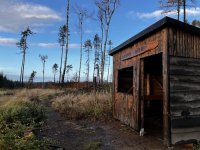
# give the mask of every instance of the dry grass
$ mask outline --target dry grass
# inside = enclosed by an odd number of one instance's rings
[[[48,89],[18,89],[16,90],[1,90],[0,93],[0,106],[6,105],[7,103],[15,101],[23,101],[40,100],[47,100],[52,98],[53,96],[58,95],[58,94],[64,92],[60,90]]]
[[[68,117],[66,118],[74,119],[93,118],[97,119],[102,118],[110,117],[111,113],[111,93],[106,92],[102,92],[96,93],[96,97],[95,94],[92,92],[88,93],[69,93],[67,94],[56,98],[52,104],[52,106],[60,112],[66,115]]]
[[[111,108],[111,93],[109,92],[97,92],[96,95],[92,92],[81,92],[77,90],[71,89],[60,90],[48,89],[18,89],[16,90],[8,90],[0,91],[0,106],[7,105],[14,102],[15,101],[45,101],[52,100],[52,106],[61,113],[65,114],[68,118],[73,119],[94,118],[96,119],[109,117],[112,113]]]

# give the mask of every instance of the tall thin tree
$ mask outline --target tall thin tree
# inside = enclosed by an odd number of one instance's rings
[[[22,62],[20,76],[20,82],[21,86],[23,86],[24,72],[25,63],[26,57],[26,52],[28,47],[27,44],[27,40],[28,36],[32,35],[33,33],[29,27],[27,27],[26,30],[25,30],[21,32],[21,36],[22,36],[19,42],[16,43],[16,44],[21,50],[22,56],[23,54],[22,58]]]
[[[82,56],[83,54],[82,55],[83,43],[83,32],[84,34],[83,29],[84,27],[83,26],[86,18],[91,18],[91,15],[89,15],[87,10],[85,8],[78,6],[77,5],[74,9],[75,12],[78,18],[78,27],[80,34],[80,58],[79,69],[78,82],[80,82],[81,75],[82,63]]]
[[[104,27],[105,33],[104,38],[103,51],[101,71],[101,81],[103,84],[104,77],[105,61],[106,52],[108,39],[109,35],[110,24],[112,19],[113,15],[114,14],[116,9],[119,4],[120,0],[98,0],[100,1],[96,1],[96,6],[98,7],[99,11],[101,11],[103,15],[101,16],[104,18],[102,18],[104,22]]]
[[[66,25],[64,25],[60,27],[59,30],[58,37],[58,41],[61,47],[61,54],[60,63],[59,78],[59,85],[61,83],[62,71],[62,67],[63,57],[63,53],[64,47],[66,43]]]
[[[43,68],[43,72],[42,70],[43,76],[43,88],[44,86],[44,79],[45,69],[45,65],[46,61],[48,58],[48,56],[46,55],[39,55],[40,58],[42,62]]]
[[[110,71],[109,73],[110,69],[110,56],[108,55],[108,65],[107,78],[107,82],[109,82],[109,81]],[[111,40],[109,40],[108,43],[109,48],[108,49],[108,54],[109,52],[110,50],[111,52],[112,46],[113,44]]]
[[[58,71],[58,64],[55,63],[52,67],[52,71],[54,75],[54,84],[55,82],[55,78]]]
[[[66,71],[67,77],[67,81],[70,81],[68,80],[69,78],[69,72],[72,71],[73,66],[71,65],[67,65],[66,68],[67,68]]]
[[[101,40],[99,36],[98,35],[97,33],[94,37],[93,41],[94,55],[94,62],[93,75],[93,79],[95,75],[95,69],[96,71],[97,78],[99,81],[100,77],[100,63],[101,49]]]
[[[88,41],[85,41],[84,45],[85,51],[87,55],[86,62],[87,71],[86,74],[86,78],[87,82],[89,82],[90,68],[90,53],[92,48],[92,44],[91,40],[86,40]]]
[[[102,71],[101,67],[102,69],[103,55],[103,48],[104,34],[104,23],[103,16],[103,12],[100,8],[98,11],[97,17],[100,25],[101,33],[101,37],[100,50],[101,50],[99,54],[101,54],[98,56],[100,56],[100,60],[98,61],[100,61],[99,66],[99,72],[101,76],[101,73],[100,72]]]
[[[69,44],[69,19],[70,5],[70,0],[67,0],[67,4],[66,19],[66,41],[65,56],[64,63],[63,74],[62,75],[61,84],[64,85],[65,74],[66,72],[67,60],[68,56]]]

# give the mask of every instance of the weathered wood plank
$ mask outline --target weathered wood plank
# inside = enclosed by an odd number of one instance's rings
[[[190,116],[195,116],[200,115],[200,107],[196,108],[190,108],[192,107],[188,108],[184,108],[186,107],[184,105],[182,109],[182,107],[178,108],[177,107],[175,108],[172,107],[171,111],[171,115],[174,117],[178,117],[185,116],[183,117]]]
[[[200,59],[190,58],[189,59],[182,57],[171,57],[170,61],[170,65],[185,66],[193,66],[200,67]]]
[[[198,46],[199,38],[199,36],[188,32],[181,29],[178,29],[170,28],[169,35],[169,40],[170,44],[169,51],[171,56],[178,56],[192,58],[200,58]]]
[[[196,103],[200,103],[200,91],[196,92],[197,91],[193,92],[178,92],[170,93],[170,99],[172,104],[181,103],[189,103],[191,102]]]
[[[173,52],[173,50],[169,43],[170,43],[171,28],[166,28],[163,32],[163,47],[162,64],[163,68],[162,72],[163,82],[162,80],[163,86],[163,134],[164,144],[168,146],[171,146],[171,141],[170,136],[171,138],[170,131],[170,126],[169,122],[170,122],[169,116],[170,112],[169,107],[169,80],[168,79],[169,75],[169,58],[170,60],[169,54]]]
[[[200,76],[191,76],[187,75],[189,76],[181,75],[170,75],[170,77],[169,77],[171,82],[180,82],[187,83],[190,82],[188,83],[200,84]]]
[[[171,142],[172,140],[172,144],[179,144],[177,143],[181,144],[180,143],[192,142],[196,141],[195,142],[200,140],[200,131],[186,132],[188,133],[183,132],[188,128],[183,128],[180,133],[173,133],[172,131],[171,137],[172,135]],[[193,129],[196,130],[196,128]]]
[[[197,130],[197,126],[199,129],[200,127],[200,60],[192,58],[188,58],[174,57],[170,56],[170,74],[169,78],[170,82],[170,98],[171,132],[171,138],[172,144],[174,144],[178,142],[184,142],[190,140],[195,140],[199,139],[200,135],[200,130]],[[195,37],[191,39],[188,39],[187,37],[191,37],[193,36],[187,33],[186,36],[186,40],[188,42],[186,48],[185,53],[187,57],[197,57],[196,55],[195,46],[190,45],[189,47],[188,43],[190,43],[194,44]],[[191,49],[190,53],[187,49]],[[196,130],[191,131],[192,128]],[[189,130],[185,130],[188,129],[189,127]]]
[[[198,83],[192,82],[194,83],[190,82],[184,82],[174,81],[170,81],[170,88],[173,92],[178,91],[199,91],[200,89],[200,84]]]
[[[189,76],[187,75],[194,76],[200,76],[200,67],[190,66],[175,66],[171,65],[170,68],[170,75],[182,75]]]
[[[200,125],[200,117],[199,115],[197,116],[184,116],[176,117],[178,116],[173,117],[172,115],[171,119],[172,123],[171,125],[173,129],[178,128],[186,128],[199,127]]]
[[[200,132],[200,127],[195,127],[191,128],[183,128],[173,129],[170,131],[174,134],[180,134],[185,133],[196,132]]]

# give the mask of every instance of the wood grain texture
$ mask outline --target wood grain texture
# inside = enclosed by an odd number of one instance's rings
[[[171,130],[172,144],[189,141],[196,140],[200,140],[200,129],[199,131],[200,125],[200,60],[192,58],[180,57],[171,56],[170,59],[170,72],[169,70],[170,76],[169,75],[170,85],[170,104],[171,126]],[[190,46],[193,52],[191,53],[187,53],[187,56],[192,57],[195,52],[195,48],[194,46]],[[188,41],[192,42],[194,37]],[[191,37],[190,33],[187,35]],[[194,129],[199,129],[197,130]]]
[[[140,129],[141,122],[140,117],[141,119],[140,112],[140,81],[140,59],[157,54],[162,52],[163,48],[163,32],[159,31],[154,34],[147,37],[141,41],[139,41],[119,52],[114,55],[114,59],[113,66],[114,66],[113,73],[114,80],[113,81],[114,88],[113,101],[113,113],[114,117],[118,119],[124,123],[132,127],[136,130]],[[118,70],[128,67],[133,67],[133,84],[132,95],[126,94],[127,93],[118,92]],[[136,56],[129,59],[122,59],[125,55],[132,51],[137,50],[138,47],[142,47],[143,45],[147,45],[150,43],[157,43],[149,46],[152,48],[150,50],[148,47],[148,51],[147,51],[140,53]]]
[[[199,45],[200,36],[197,34],[191,33],[187,31],[180,29],[174,28],[170,28],[169,33],[170,47],[171,47],[169,51],[170,55],[173,56],[185,57],[192,58],[200,58],[199,51],[200,50],[198,45]]]

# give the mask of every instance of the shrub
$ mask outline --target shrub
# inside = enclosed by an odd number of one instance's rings
[[[41,105],[40,104],[27,101],[12,101],[3,106],[0,107],[0,149],[43,149],[45,141],[41,140],[38,140],[35,136],[33,132],[33,129],[40,126],[44,123],[45,117],[45,108]]]
[[[40,124],[42,123],[45,117],[45,110],[43,106],[37,103],[26,101],[15,101],[9,103],[0,109],[0,121],[4,121],[9,124],[9,123],[13,123],[17,121],[18,121],[22,124],[30,125],[34,125],[35,126]]]
[[[194,150],[200,150],[200,141],[199,141],[195,144],[194,145]]]

